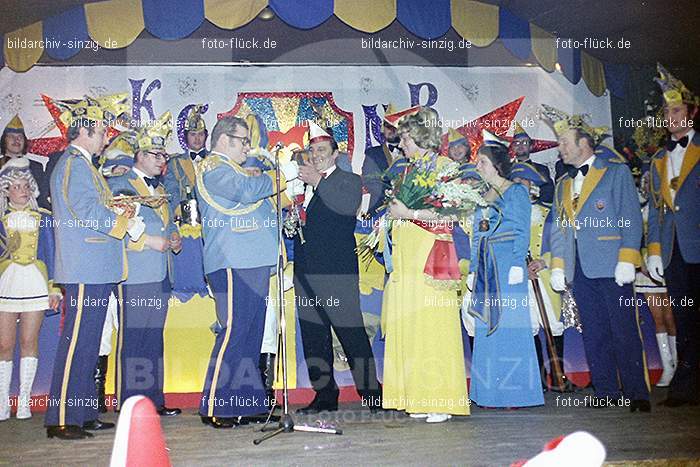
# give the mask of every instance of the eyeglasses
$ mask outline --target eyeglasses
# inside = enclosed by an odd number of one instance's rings
[[[157,159],[161,159],[167,161],[169,158],[168,154],[162,153],[151,152],[150,151],[146,153]]]
[[[250,138],[236,135],[228,134],[227,134],[229,137],[241,140],[242,145],[245,146],[250,146],[251,142]]]

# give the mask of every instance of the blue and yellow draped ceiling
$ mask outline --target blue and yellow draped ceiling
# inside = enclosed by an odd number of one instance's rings
[[[4,57],[0,55],[0,66],[6,65],[14,71],[24,72],[38,62],[45,51],[52,60],[67,60],[82,50],[74,43],[91,39],[104,48],[115,49],[127,47],[145,30],[155,37],[165,40],[179,40],[187,37],[198,29],[205,19],[221,29],[233,30],[248,24],[267,6],[283,21],[293,27],[305,30],[317,27],[333,15],[354,29],[368,33],[378,32],[397,20],[406,29],[422,39],[436,39],[446,34],[451,27],[462,37],[478,47],[487,47],[498,38],[510,53],[521,60],[527,60],[532,55],[543,69],[552,73],[558,62],[560,71],[575,85],[582,77],[591,92],[600,97],[607,87],[612,94],[623,98],[627,67],[603,63],[583,50],[574,48],[557,48],[556,37],[534,24],[522,19],[505,8],[468,0],[301,0],[110,0],[79,6],[7,34],[4,38]]]

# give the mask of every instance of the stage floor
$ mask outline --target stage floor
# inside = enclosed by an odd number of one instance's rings
[[[173,465],[300,465],[305,464],[334,465],[372,465],[383,464],[501,466],[535,455],[549,439],[578,430],[586,430],[598,437],[605,444],[608,454],[607,461],[619,465],[700,465],[700,406],[673,409],[654,407],[651,414],[629,413],[627,408],[592,409],[570,406],[583,403],[588,390],[571,395],[546,394],[546,406],[512,411],[473,408],[470,417],[455,417],[446,423],[430,425],[395,412],[372,415],[356,403],[341,406],[341,410],[327,415],[323,420],[337,425],[345,433],[341,436],[298,432],[279,436],[254,447],[252,440],[260,436],[259,426],[250,425],[228,430],[216,430],[203,425],[193,409],[178,417],[161,420]],[[108,465],[115,431],[98,432],[93,439],[76,441],[47,440],[43,426],[43,413],[30,420],[20,421],[14,419],[0,424],[0,465]],[[295,416],[296,424],[313,424],[318,418]],[[657,389],[652,398],[656,402],[663,398],[664,391]],[[114,422],[115,413],[108,413],[102,419]],[[640,460],[656,460],[639,464]]]

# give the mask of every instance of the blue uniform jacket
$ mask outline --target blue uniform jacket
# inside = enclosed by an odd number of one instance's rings
[[[125,249],[123,240],[128,226],[128,219],[107,208],[106,204],[113,195],[104,178],[77,148],[69,146],[57,162],[51,177],[51,195],[55,225],[54,231],[56,248],[55,263],[55,282],[66,284],[105,284],[121,282],[126,276]]]
[[[650,197],[647,240],[648,254],[661,256],[665,268],[670,263],[675,235],[683,260],[687,263],[700,263],[700,163],[700,133],[696,132],[686,150],[680,172],[678,189],[674,198],[672,198],[667,175],[667,156],[666,149],[660,150],[654,157],[650,170]]]
[[[169,262],[170,258],[169,251],[161,252],[145,247],[145,235],[166,237],[170,238],[171,234],[177,232],[177,228],[172,221],[168,204],[167,202],[157,209],[142,205],[138,214],[143,218],[146,227],[143,235],[136,241],[127,241],[127,250],[128,274],[125,284],[136,284],[160,282],[169,275]],[[114,193],[123,192],[132,192],[136,194],[146,196],[150,195],[147,185],[132,169],[131,170],[120,176],[109,178],[108,183]],[[165,194],[165,190],[162,184],[155,189],[155,194]]]
[[[631,173],[627,166],[605,152],[610,150],[606,147],[600,147],[596,151],[596,156],[584,180],[578,203],[578,209],[574,210],[572,200],[573,180],[567,173],[560,178],[555,188],[554,217],[551,234],[552,268],[560,268],[565,270],[567,281],[573,281],[575,266],[576,248],[579,248],[579,255],[583,272],[587,278],[613,278],[617,262],[627,262],[639,266],[641,262],[640,250],[642,231],[642,216],[637,193]]]
[[[267,172],[259,176],[250,176],[237,163],[218,153],[213,153],[199,163],[196,172],[196,192],[202,218],[202,228],[204,243],[204,270],[206,275],[224,268],[242,269],[276,265],[277,252],[276,212],[270,197],[277,192],[274,172]],[[285,189],[286,183],[282,175],[280,189]]]

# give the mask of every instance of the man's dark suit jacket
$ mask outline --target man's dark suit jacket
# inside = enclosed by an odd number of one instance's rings
[[[357,291],[358,262],[355,251],[356,245],[354,233],[356,222],[356,212],[360,205],[362,196],[362,186],[361,179],[358,175],[336,168],[328,177],[321,180],[306,210],[306,225],[302,227],[305,243],[301,244],[297,235],[294,246],[295,274],[305,274],[354,275],[344,279],[353,282]]]

